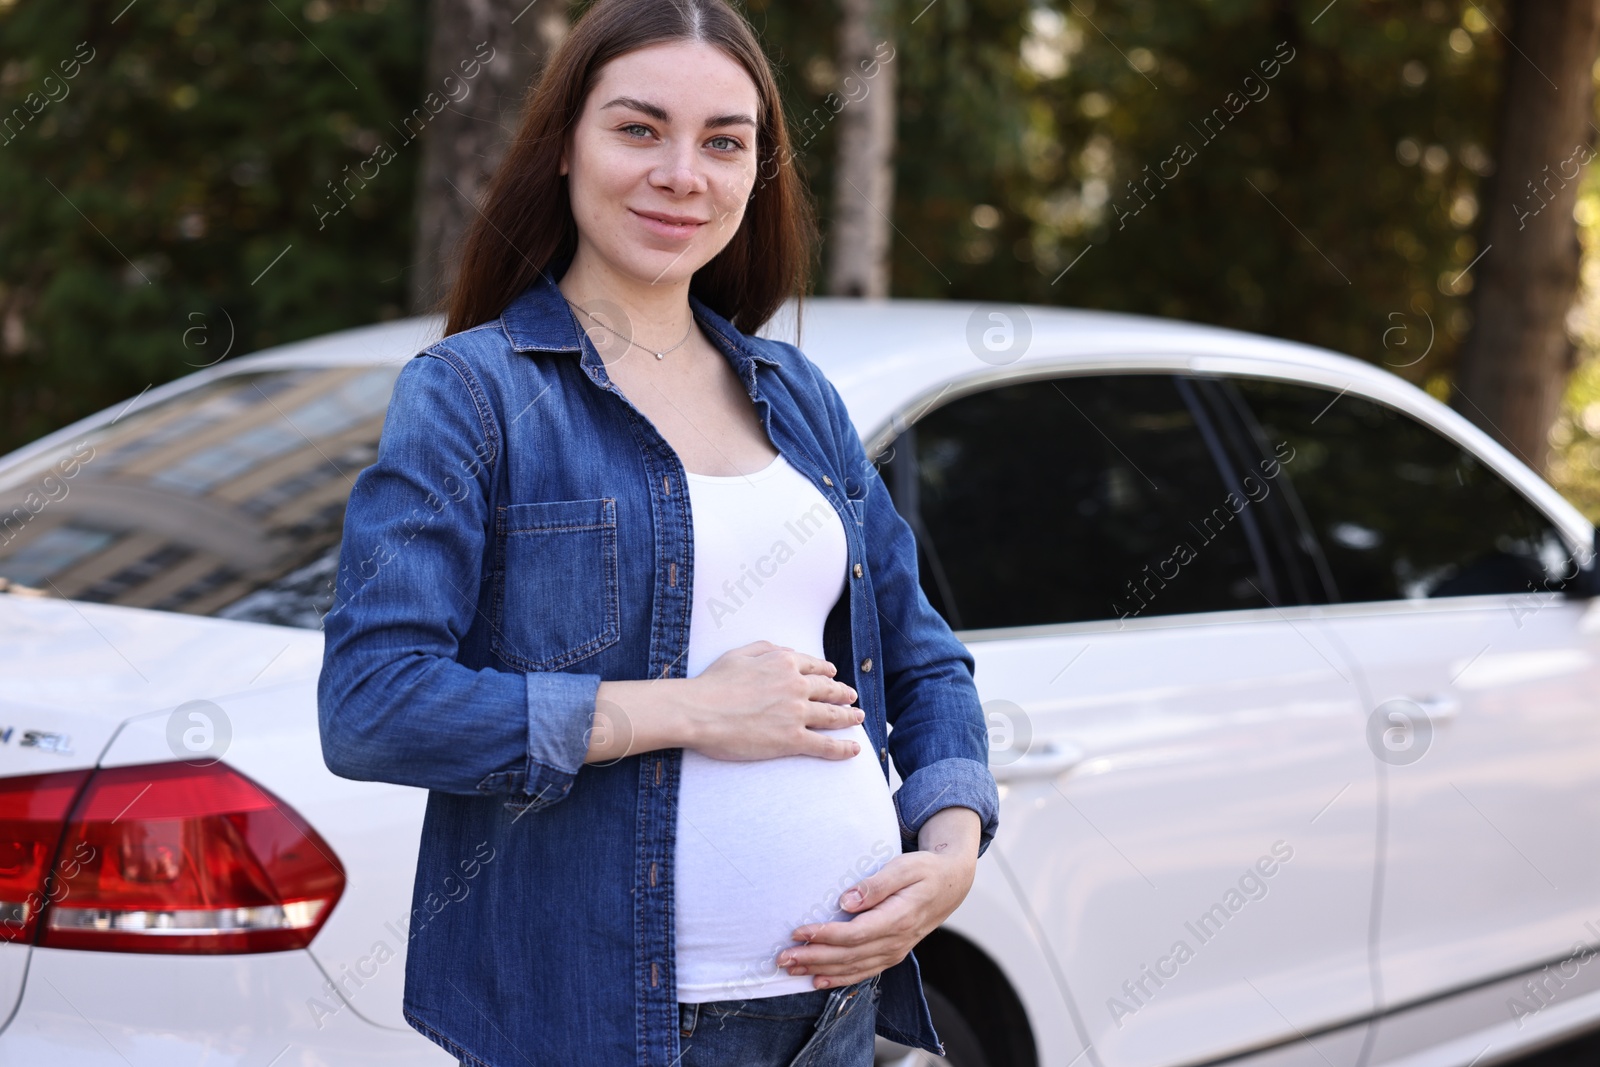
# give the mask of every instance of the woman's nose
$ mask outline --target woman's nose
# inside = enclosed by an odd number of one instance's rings
[[[698,167],[694,144],[674,142],[665,147],[666,155],[651,174],[653,184],[669,189],[676,195],[686,195],[692,192],[705,191],[705,177]]]

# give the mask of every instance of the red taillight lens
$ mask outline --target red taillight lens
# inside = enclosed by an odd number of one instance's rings
[[[344,872],[325,841],[294,811],[263,788],[220,762],[200,768],[178,762],[101,769],[94,773],[63,835],[55,868],[59,888],[47,901],[39,944],[53,947],[121,951],[183,953],[243,953],[301,948],[309,944],[344,891]]]
[[[83,770],[0,779],[0,941],[33,942],[37,918],[46,900],[60,897],[64,890],[60,870],[47,880],[71,806],[91,771]]]

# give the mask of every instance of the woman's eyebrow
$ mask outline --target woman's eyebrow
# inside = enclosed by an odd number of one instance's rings
[[[603,105],[601,110],[617,106],[625,107],[648,115],[661,122],[670,122],[670,116],[666,110],[657,105],[631,97],[618,97]],[[754,119],[748,115],[736,113],[710,117],[705,124],[705,128],[720,128],[738,125],[745,125],[753,128],[757,125]]]
[[[630,97],[618,97],[603,105],[601,110],[608,108],[619,106],[642,112],[662,122],[670,121],[669,116],[665,109],[653,104]]]

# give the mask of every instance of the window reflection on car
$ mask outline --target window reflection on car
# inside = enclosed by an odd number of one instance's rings
[[[1348,393],[1274,379],[1138,372],[1052,376],[1005,383],[956,398],[930,411],[896,438],[882,466],[887,486],[918,537],[920,578],[930,602],[959,631],[1294,605],[1400,600],[1560,589],[1569,570],[1568,551],[1554,523],[1512,485],[1463,447],[1393,407]]]
[[[0,485],[0,576],[15,586],[79,600],[315,628],[330,605],[346,500],[358,472],[375,460],[382,421],[400,364],[373,367],[301,368],[230,375],[114,420],[74,443],[83,459],[72,477],[41,498],[39,487],[59,463],[53,452],[11,472]]]

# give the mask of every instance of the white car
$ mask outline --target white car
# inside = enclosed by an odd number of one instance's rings
[[[1383,368],[1316,348],[1188,323],[1037,307],[810,299],[800,345],[838,385],[900,509],[918,531],[924,589],[974,653],[1001,794],[1001,829],[963,906],[916,950],[950,1063],[962,1067],[1090,1067],[1490,1065],[1600,1022],[1600,719],[1600,610],[1594,606],[1594,528],[1547,484],[1459,415]],[[315,686],[347,492],[374,450],[398,368],[438,336],[439,319],[413,319],[331,335],[211,366],[0,459],[0,1066],[452,1065],[455,1061],[401,1019],[404,955],[423,792],[334,777],[320,758]],[[884,1061],[925,1062],[884,1046]]]

